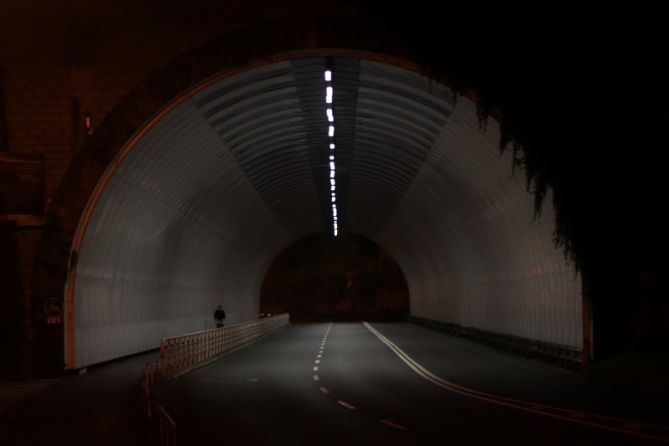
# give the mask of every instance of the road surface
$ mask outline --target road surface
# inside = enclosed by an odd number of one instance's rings
[[[500,354],[485,347],[411,324],[393,323],[314,323],[292,325],[247,348],[172,381],[163,389],[162,400],[176,422],[182,442],[189,444],[279,444],[293,445],[376,444],[474,445],[493,444],[535,445],[617,445],[662,444],[669,436],[666,427],[666,413],[639,401],[624,400],[614,394],[597,394],[579,374]]]

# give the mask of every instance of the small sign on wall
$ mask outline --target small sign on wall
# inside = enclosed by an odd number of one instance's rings
[[[48,298],[44,303],[44,311],[46,316],[46,320],[47,324],[62,324],[63,306],[63,300],[56,298]]]

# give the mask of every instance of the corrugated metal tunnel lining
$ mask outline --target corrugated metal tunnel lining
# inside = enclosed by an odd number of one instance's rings
[[[255,317],[263,276],[274,257],[292,242],[308,234],[329,231],[330,199],[323,83],[324,58],[309,58],[275,63],[234,75],[187,97],[146,133],[116,170],[96,206],[81,247],[75,291],[75,358],[78,367],[156,347],[161,337],[213,327],[212,310],[222,303],[231,322]],[[525,190],[522,172],[511,175],[510,155],[498,154],[499,129],[493,120],[483,132],[478,126],[475,105],[466,97],[455,101],[450,89],[413,72],[382,63],[350,58],[330,59],[333,68],[334,106],[337,128],[337,184],[341,231],[360,234],[377,242],[394,255],[408,279],[412,315],[580,349],[582,344],[580,282],[552,243],[553,216],[548,207],[539,222],[533,221],[532,197]]]

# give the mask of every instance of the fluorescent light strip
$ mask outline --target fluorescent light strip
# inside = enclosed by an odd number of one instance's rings
[[[333,71],[327,68],[324,72],[325,88],[326,86],[325,92],[326,114],[328,123],[327,136],[332,139],[329,142],[329,150],[335,150],[335,143],[333,139],[335,134],[333,105],[334,90],[331,83],[333,79]],[[333,234],[336,238],[338,234],[338,221],[336,200],[335,163],[334,155],[329,155],[330,179],[330,187],[331,193]]]

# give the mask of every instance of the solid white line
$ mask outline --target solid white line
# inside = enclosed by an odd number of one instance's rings
[[[495,404],[553,418],[590,426],[597,428],[655,440],[663,442],[669,442],[669,438],[655,436],[641,433],[631,430],[610,426],[593,421],[570,417],[567,415],[580,414],[591,418],[612,421],[628,422],[635,421],[619,419],[581,412],[571,411],[567,409],[520,400],[487,393],[452,383],[430,372],[410,357],[387,338],[366,322],[363,322],[364,326],[385,344],[405,363],[420,376],[436,385],[454,393]],[[567,414],[562,415],[549,412],[546,410],[552,410]],[[665,426],[657,426],[665,429]]]
[[[345,407],[350,410],[355,410],[355,406],[348,402],[343,400],[338,400],[337,402],[341,405]]]

